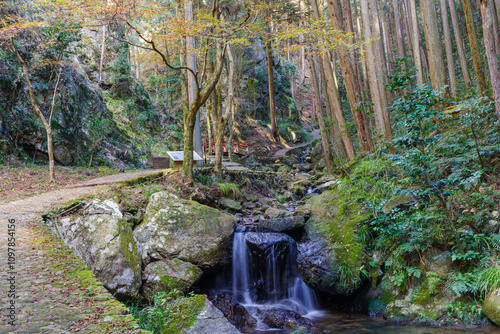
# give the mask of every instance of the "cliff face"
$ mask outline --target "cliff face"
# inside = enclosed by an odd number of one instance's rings
[[[54,134],[54,154],[57,163],[64,165],[87,164],[94,150],[94,162],[120,168],[127,166],[140,164],[139,156],[146,154],[140,151],[125,132],[118,125],[114,116],[107,106],[103,97],[103,89],[111,89],[113,93],[136,97],[141,103],[148,103],[149,99],[145,90],[139,90],[140,98],[135,91],[132,95],[129,86],[130,69],[127,63],[115,67],[117,57],[123,62],[123,54],[115,51],[115,45],[109,45],[107,57],[109,64],[106,68],[104,85],[99,87],[93,78],[96,66],[95,56],[87,46],[92,40],[87,37],[72,45],[71,49],[62,66],[59,84],[57,88],[52,126]],[[28,97],[28,90],[18,61],[10,51],[0,49],[0,154],[20,154],[31,159],[47,159],[47,150],[46,135],[41,121],[35,114]],[[30,66],[30,76],[39,106],[46,116],[50,113],[51,104],[57,73],[49,67],[38,68],[33,65],[37,62],[34,58],[37,40],[35,36],[30,39],[17,39],[21,54]]]

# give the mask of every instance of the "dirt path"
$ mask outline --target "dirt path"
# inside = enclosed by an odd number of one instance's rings
[[[281,149],[275,152],[275,153],[273,156],[273,158],[278,158],[283,156],[289,151],[304,147],[309,145],[315,140],[320,138],[319,130],[316,130],[310,133],[311,136],[311,140],[303,144],[288,148]]]
[[[74,187],[61,189],[26,199],[0,205],[0,333],[141,333],[135,321],[122,304],[115,300],[112,296],[78,258],[36,217],[53,206],[61,205],[74,199],[107,189],[108,185],[161,172],[151,171],[119,174],[92,180]],[[11,311],[9,307],[13,302],[15,307],[16,322],[9,324]],[[8,229],[8,221],[15,220],[15,229]],[[14,257],[7,258],[8,250]],[[11,298],[12,290],[15,294],[15,298]]]

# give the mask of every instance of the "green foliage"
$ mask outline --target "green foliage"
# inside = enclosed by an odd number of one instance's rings
[[[450,318],[457,319],[465,323],[473,323],[478,322],[485,316],[483,311],[479,303],[469,303],[458,300],[452,303],[447,305],[445,309],[447,314]]]
[[[196,317],[203,308],[205,304],[205,297],[201,295],[190,295],[187,297],[182,297],[182,292],[173,290],[168,293],[161,291],[154,293],[152,306],[143,307],[137,302],[129,304],[129,309],[131,313],[137,320],[138,325],[143,329],[151,331],[155,334],[172,333],[179,333],[188,328],[194,323]]]
[[[237,185],[233,183],[219,183],[218,185],[220,192],[223,197],[226,197],[237,198],[241,196],[241,191]]]

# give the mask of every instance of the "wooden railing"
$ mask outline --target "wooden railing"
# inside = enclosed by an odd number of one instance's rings
[[[232,142],[231,144],[233,152],[234,153],[238,155],[248,155],[249,153],[249,147],[247,144],[243,144],[235,142]],[[204,155],[206,155],[208,151],[208,149],[209,143],[204,141],[203,144],[203,151]],[[222,147],[223,147],[223,155],[227,155],[228,153],[226,143],[224,140]],[[210,143],[212,147],[213,151],[215,151],[215,142]]]

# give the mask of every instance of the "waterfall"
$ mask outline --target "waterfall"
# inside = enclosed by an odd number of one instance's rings
[[[318,309],[316,297],[313,290],[306,285],[301,279],[296,262],[297,252],[295,243],[290,237],[286,236],[292,242],[283,242],[282,238],[280,244],[271,242],[265,245],[260,254],[251,251],[248,246],[245,232],[236,232],[233,237],[232,266],[232,286],[233,298],[245,306],[258,307],[275,307],[289,309],[303,315]],[[257,233],[263,237],[271,234]],[[281,235],[276,233],[272,235]]]

